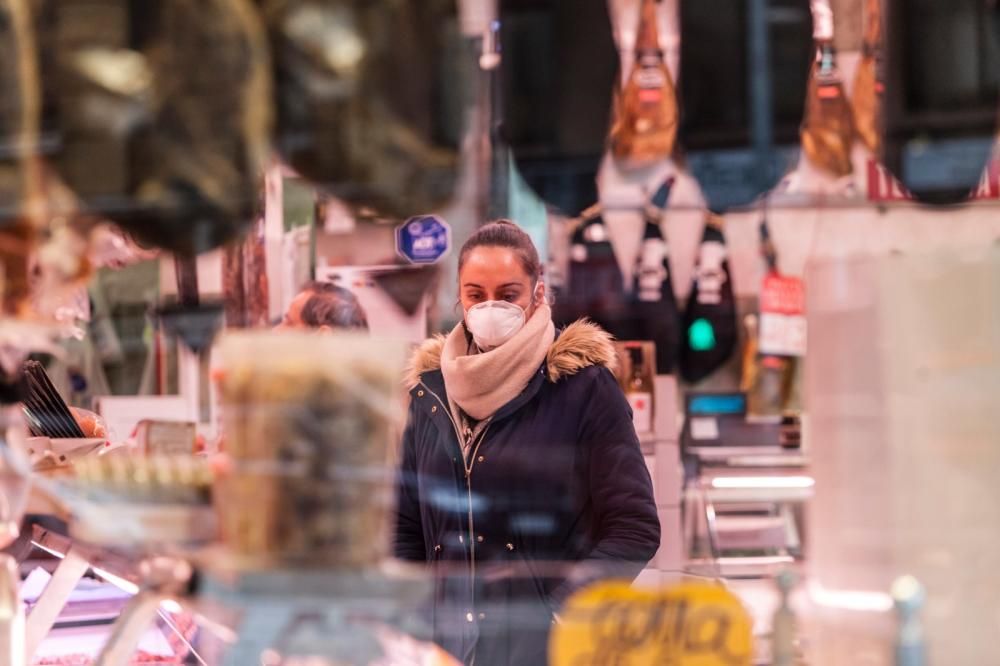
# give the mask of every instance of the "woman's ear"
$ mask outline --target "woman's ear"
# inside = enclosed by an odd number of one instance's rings
[[[534,297],[534,301],[536,306],[543,304],[547,304],[547,297],[546,286],[544,282],[539,281],[536,287]]]

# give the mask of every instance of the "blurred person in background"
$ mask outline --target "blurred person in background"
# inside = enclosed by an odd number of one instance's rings
[[[351,291],[333,284],[324,282],[310,282],[294,297],[281,321],[275,328],[279,330],[298,329],[315,329],[327,332],[334,329],[349,329],[367,331],[368,325],[366,313],[357,298]]]
[[[279,331],[312,330],[323,333],[328,333],[338,329],[344,330],[369,331],[366,313],[357,298],[351,291],[328,282],[308,282],[293,299],[283,317],[273,328]],[[217,440],[217,448],[222,451],[225,447],[225,433],[220,430]],[[214,381],[219,382],[224,373],[223,368],[215,368],[212,373]],[[207,447],[204,439],[199,437],[198,450],[203,450]]]
[[[412,399],[402,445],[395,553],[399,559],[429,563],[434,569],[433,640],[465,663],[480,666],[542,666],[547,663],[548,634],[561,606],[572,593],[595,581],[611,578],[632,580],[645,566],[660,546],[660,528],[650,476],[634,429],[630,407],[611,371],[617,357],[609,334],[584,320],[556,332],[546,298],[538,253],[528,234],[512,222],[504,220],[482,226],[464,245],[459,256],[459,286],[463,320],[447,335],[431,339],[415,352],[408,380]]]

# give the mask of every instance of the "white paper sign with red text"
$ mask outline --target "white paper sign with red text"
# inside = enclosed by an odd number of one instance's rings
[[[760,299],[760,322],[758,347],[760,353],[769,355],[792,356],[802,356],[806,353],[807,327],[805,313],[805,287],[803,281],[797,278],[771,273],[765,277],[762,287]]]

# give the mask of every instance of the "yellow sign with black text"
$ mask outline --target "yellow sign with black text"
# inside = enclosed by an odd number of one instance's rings
[[[737,598],[723,587],[712,584],[688,582],[660,590],[635,589],[625,582],[609,582],[586,588],[569,599],[551,635],[549,646],[549,666],[752,666],[752,620]]]

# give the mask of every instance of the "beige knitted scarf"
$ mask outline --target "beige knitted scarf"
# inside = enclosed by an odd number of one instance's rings
[[[459,323],[446,338],[441,356],[441,369],[449,399],[471,418],[480,421],[489,417],[521,393],[541,366],[556,336],[549,306],[540,305],[524,327],[508,342],[490,351],[471,353],[463,325]]]

